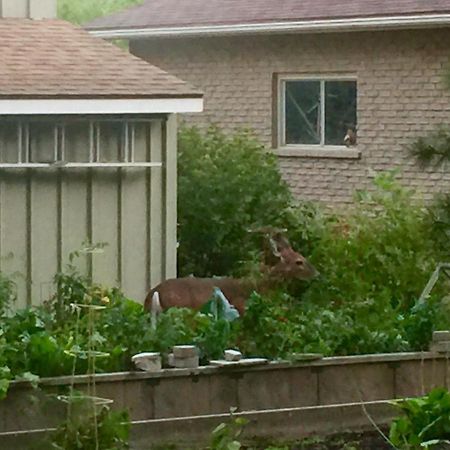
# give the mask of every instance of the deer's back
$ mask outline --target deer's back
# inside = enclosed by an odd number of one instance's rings
[[[212,298],[215,287],[219,288],[225,296],[238,310],[242,314],[244,311],[244,304],[251,292],[251,290],[240,280],[229,278],[205,278],[188,277],[184,278],[172,279],[163,282],[150,291],[145,301],[145,309],[150,311],[153,294],[158,291],[160,303],[163,310],[172,307],[183,307],[199,309]]]

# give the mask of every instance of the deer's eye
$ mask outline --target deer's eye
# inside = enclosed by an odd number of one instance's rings
[[[302,260],[297,260],[296,263],[297,266],[302,266],[304,264]]]

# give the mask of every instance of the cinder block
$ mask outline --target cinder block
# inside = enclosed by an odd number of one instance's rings
[[[173,354],[175,358],[192,358],[198,356],[198,350],[196,346],[188,345],[182,345],[178,346],[174,346],[173,349]]]
[[[195,368],[199,367],[199,356],[197,356],[186,358],[176,358],[173,354],[169,354],[168,360],[168,364],[171,366],[175,368]]]
[[[241,360],[243,355],[242,354],[241,352],[234,350],[225,350],[224,353],[224,357],[226,361],[239,361]]]
[[[440,353],[444,353],[449,354],[450,352],[450,341],[439,341],[437,342],[433,342],[430,346],[430,351]]]
[[[437,331],[433,332],[433,342],[437,342],[448,341],[450,342],[450,331],[448,330],[443,330],[441,331]]]

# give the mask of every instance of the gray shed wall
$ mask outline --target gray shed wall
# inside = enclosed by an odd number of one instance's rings
[[[108,244],[102,253],[84,254],[75,262],[82,273],[91,276],[94,281],[110,287],[120,286],[129,297],[142,302],[148,289],[162,280],[176,275],[176,119],[170,116],[167,121],[161,118],[152,120],[149,133],[136,134],[136,157],[148,155],[151,162],[163,162],[163,167],[141,168],[40,168],[34,169],[0,168],[0,270],[17,282],[18,294],[17,308],[39,304],[50,296],[54,289],[52,281],[56,272],[62,270],[69,262],[69,254],[81,248],[83,241]],[[70,151],[80,156],[90,144],[81,138],[70,142]]]

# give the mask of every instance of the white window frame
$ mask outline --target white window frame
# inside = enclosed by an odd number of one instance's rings
[[[344,145],[325,145],[325,83],[329,81],[352,81],[357,83],[357,96],[358,94],[358,81],[356,75],[342,74],[315,74],[308,75],[286,74],[278,77],[278,111],[277,126],[278,136],[277,149],[276,153],[283,156],[342,157],[358,158],[360,154],[356,147],[349,148]],[[321,126],[321,143],[317,144],[286,144],[286,83],[295,81],[313,81],[320,82],[321,108],[320,114]]]
[[[86,122],[89,128],[89,162],[73,162],[65,161],[65,125],[64,121],[54,122],[53,126],[54,132],[54,162],[46,163],[38,163],[30,162],[30,141],[29,124],[39,122],[39,120],[18,120],[16,123],[18,136],[17,139],[17,162],[13,163],[0,163],[0,169],[11,168],[30,168],[34,169],[55,167],[60,168],[159,168],[163,167],[163,162],[135,162],[135,124],[139,122],[145,122],[149,124],[156,119],[128,119],[99,118],[88,120],[79,119],[83,122]],[[123,161],[119,162],[100,162],[100,132],[102,122],[118,122],[122,124],[123,128]]]

